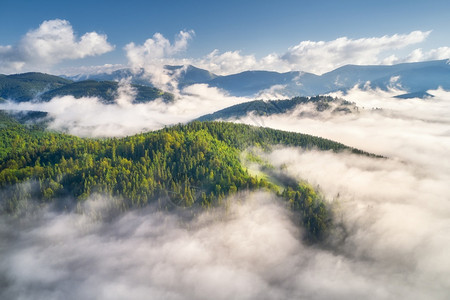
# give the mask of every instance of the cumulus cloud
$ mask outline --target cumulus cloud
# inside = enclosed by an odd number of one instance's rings
[[[216,49],[204,57],[200,59],[193,61],[195,65],[208,70],[212,72],[220,75],[224,75],[231,74],[254,69],[258,64],[256,57],[253,55],[242,55],[240,51],[229,51],[222,53],[217,49]]]
[[[346,37],[342,37],[332,41],[303,41],[299,44],[289,48],[287,52],[280,58],[284,61],[305,71],[311,71],[314,73],[323,73],[347,64],[380,64],[380,54],[388,50],[395,50],[403,48],[407,46],[423,42],[431,32],[414,31],[408,34],[396,34],[389,36],[355,39],[350,39]]]
[[[346,37],[342,37],[329,41],[303,41],[287,49],[286,53],[271,53],[258,59],[254,54],[244,54],[238,50],[221,53],[217,48],[204,57],[196,58],[180,58],[179,54],[186,50],[189,42],[194,36],[194,30],[189,31],[180,31],[172,43],[160,33],[156,33],[140,45],[131,42],[124,47],[129,66],[136,71],[145,68],[149,81],[156,86],[171,91],[176,91],[177,87],[176,78],[179,73],[164,69],[164,65],[184,65],[191,64],[220,75],[226,75],[249,70],[268,70],[281,72],[294,71],[302,71],[321,74],[347,64],[389,64],[439,59],[446,59],[450,57],[449,47],[441,47],[425,51],[420,48],[414,50],[407,57],[399,57],[392,53],[398,50],[416,44],[424,42],[432,31],[414,31],[407,34],[396,34],[387,36],[353,39]],[[56,19],[43,22],[39,28],[30,31],[15,45],[0,46],[0,71],[7,73],[27,70],[46,69],[63,60],[82,58],[88,56],[99,55],[110,51],[115,48],[108,43],[106,35],[90,32],[78,38],[74,34],[72,27],[68,21]],[[81,68],[80,72],[93,73],[102,69],[110,70],[112,67],[105,66],[101,68]],[[66,73],[73,73],[73,70],[62,70]]]
[[[31,30],[15,45],[0,46],[0,70],[7,73],[33,69],[38,67],[47,68],[61,61],[71,59],[78,59],[90,56],[100,55],[113,50],[113,46],[107,42],[107,36],[93,32],[89,32],[78,38],[75,35],[71,24],[65,20],[56,19],[45,21],[37,29]]]
[[[124,49],[125,49],[128,62],[131,68],[136,71],[144,69],[148,76],[150,82],[156,86],[165,90],[173,91],[177,91],[177,84],[175,80],[176,75],[163,67],[170,62],[178,62],[175,60],[169,60],[175,55],[186,49],[188,42],[194,35],[194,31],[190,30],[191,31],[180,31],[176,37],[174,42],[172,43],[161,34],[159,33],[155,33],[152,38],[148,39],[141,45],[137,45],[133,42],[126,45]]]
[[[181,31],[172,44],[163,34],[157,33],[141,45],[129,44],[124,48],[131,67],[137,70],[144,68],[149,74],[151,80],[156,86],[163,87],[169,85],[173,89],[176,84],[174,74],[162,67],[166,65],[180,65],[191,64],[208,70],[219,75],[227,75],[249,70],[268,70],[281,72],[296,71],[303,71],[321,74],[347,64],[390,64],[400,61],[395,55],[383,56],[387,53],[412,45],[423,42],[430,35],[431,31],[414,31],[408,34],[396,34],[388,36],[354,39],[342,37],[329,41],[303,41],[296,45],[291,47],[283,54],[271,53],[259,59],[253,54],[243,54],[238,50],[221,53],[217,48],[204,57],[196,58],[178,58],[174,56],[186,49],[189,40],[193,38],[194,31]],[[402,61],[417,61],[429,59],[436,59],[448,56],[448,50],[446,46],[438,49],[431,50],[424,54],[418,49]]]
[[[178,92],[177,78],[184,69],[172,70],[165,69],[164,65],[193,65],[210,71],[219,75],[227,75],[250,70],[265,70],[282,72],[295,71],[302,71],[320,74],[348,64],[388,64],[450,58],[449,47],[442,47],[425,51],[419,48],[413,51],[407,57],[397,57],[394,51],[416,44],[424,42],[432,31],[414,31],[407,34],[396,34],[387,36],[353,39],[342,37],[329,41],[303,41],[298,44],[287,49],[286,53],[271,53],[258,59],[254,54],[244,54],[239,50],[223,52],[217,49],[200,58],[185,58],[180,55],[187,49],[190,39],[191,41],[196,33],[192,30],[188,31],[180,31],[172,42],[160,33],[156,33],[142,44],[129,43],[124,48],[129,65],[136,73],[145,70],[147,79],[155,86],[174,93]],[[19,68],[25,63],[7,57],[13,53],[11,46],[0,46],[0,52],[7,60],[9,64]],[[79,68],[78,72],[95,73],[101,70],[110,71],[118,66],[98,66],[90,68]],[[70,55],[62,53],[63,58],[73,58],[84,54],[73,50]],[[82,37],[82,43],[85,36],[87,41],[90,35],[104,39],[105,44],[110,47],[106,42],[106,36],[100,36],[95,33],[89,33]],[[69,23],[65,21],[55,20],[58,24],[52,27],[63,27]],[[70,36],[73,41],[73,33],[69,24],[69,29],[59,31],[64,32],[69,30],[69,34],[59,34],[65,36]],[[26,40],[34,40],[33,35],[42,36],[31,31],[27,35]],[[38,32],[50,30],[44,28],[45,21]],[[74,70],[62,70],[68,74],[73,74]],[[53,56],[49,55],[53,59],[59,59],[60,54]],[[64,47],[64,49],[72,49],[75,47]]]
[[[396,34],[388,36],[354,39],[342,37],[329,41],[303,41],[296,45],[291,47],[283,54],[272,53],[259,59],[252,55],[243,55],[238,51],[232,51],[221,53],[216,49],[205,57],[191,62],[196,65],[207,69],[218,74],[226,74],[235,73],[251,69],[256,70],[270,70],[282,72],[293,71],[303,71],[321,74],[347,64],[379,64],[384,63],[391,64],[400,60],[394,55],[383,57],[386,52],[393,51],[425,41],[432,31],[414,31],[408,34]],[[416,61],[445,58],[449,58],[447,46],[437,49],[431,50],[424,55],[419,48],[403,61]]]
[[[145,41],[143,45],[136,45],[132,43],[126,45],[125,50],[130,63],[132,67],[141,68],[146,65],[164,58],[172,56],[186,49],[188,42],[195,33],[192,31],[180,31],[173,44],[160,33],[155,33],[153,37]]]
[[[146,131],[160,129],[165,126],[188,122],[205,114],[211,113],[229,106],[251,100],[243,97],[234,97],[228,96],[219,89],[210,87],[204,84],[197,84],[186,87],[177,95],[177,99],[170,103],[164,102],[161,98],[147,103],[132,104],[135,97],[135,91],[128,82],[125,80],[120,82],[117,96],[113,104],[103,104],[100,98],[90,97],[76,98],[72,96],[55,97],[50,102],[25,102],[19,103],[9,102],[0,104],[0,109],[16,111],[26,111],[31,110],[48,112],[49,120],[49,128],[70,133],[79,136],[88,137],[122,136],[130,135]]]
[[[430,51],[424,51],[420,48],[414,50],[407,56],[403,58],[399,58],[394,55],[387,57],[383,62],[387,64],[394,64],[408,62],[417,62],[431,60],[435,60],[450,59],[450,47],[439,47],[439,48],[428,50]]]

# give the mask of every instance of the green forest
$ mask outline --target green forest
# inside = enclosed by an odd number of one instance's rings
[[[197,119],[200,121],[210,121],[222,119],[238,118],[243,117],[251,113],[258,116],[267,116],[286,113],[292,110],[302,104],[312,103],[317,111],[321,112],[326,110],[330,110],[334,113],[350,113],[357,110],[355,104],[340,98],[336,98],[329,96],[302,97],[298,96],[290,99],[282,100],[270,100],[266,101],[262,100],[256,100],[234,105],[210,114],[207,114]]]
[[[33,100],[42,101],[50,101],[53,97],[71,95],[76,98],[87,97],[98,97],[103,103],[108,104],[113,103],[118,94],[119,83],[114,81],[102,81],[86,80],[76,82],[60,77],[42,73],[31,72],[22,74],[6,75],[0,74],[0,102],[6,100],[12,100],[16,102],[24,102]],[[130,85],[135,90],[136,94],[133,103],[145,103],[160,98],[165,102],[170,102],[174,100],[174,95],[153,87],[135,84]]]
[[[331,221],[331,213],[319,193],[306,183],[288,183],[280,187],[264,177],[259,178],[250,174],[240,160],[242,151],[252,146],[268,151],[274,145],[298,146],[303,148],[338,151],[348,150],[360,154],[368,154],[335,142],[313,136],[245,125],[222,122],[195,122],[122,138],[89,139],[45,130],[36,125],[23,125],[4,112],[0,112],[0,191],[2,196],[1,209],[4,213],[15,214],[28,198],[41,203],[49,203],[58,199],[69,198],[76,202],[83,201],[93,194],[97,193],[120,198],[122,210],[144,206],[159,199],[166,199],[164,210],[172,206],[208,208],[219,204],[223,198],[239,191],[262,189],[277,193],[298,214],[310,237],[318,238],[325,233]]]

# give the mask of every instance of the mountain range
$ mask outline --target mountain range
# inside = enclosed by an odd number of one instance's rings
[[[204,84],[224,90],[228,95],[259,98],[264,91],[275,90],[288,98],[298,96],[314,96],[339,91],[345,91],[356,86],[363,88],[379,88],[384,90],[395,88],[406,92],[397,98],[408,98],[417,97],[422,98],[431,97],[426,91],[439,88],[450,89],[450,60],[433,61],[387,65],[366,66],[358,65],[347,65],[321,75],[297,71],[282,73],[270,71],[247,71],[231,75],[221,76],[193,66],[165,66],[167,72],[177,79],[179,89],[194,84]],[[111,103],[117,95],[118,89],[118,81],[125,79],[130,80],[136,92],[135,102],[146,102],[162,97],[164,101],[170,101],[174,99],[173,95],[152,86],[144,70],[134,71],[125,68],[110,73],[106,73],[66,77],[37,73],[30,73],[10,75],[0,75],[0,100],[7,99],[19,102],[34,100],[47,101],[56,96],[72,95],[77,98],[89,96],[94,96],[103,99],[105,103]]]
[[[165,66],[171,75],[176,76],[180,89],[191,84],[202,83],[225,90],[229,95],[238,96],[257,97],[260,92],[277,86],[280,92],[290,97],[299,96],[313,96],[342,90],[343,91],[353,88],[354,86],[386,89],[397,88],[405,91],[412,96],[426,97],[426,91],[440,87],[450,90],[450,60],[438,60],[434,61],[407,63],[392,65],[347,65],[321,75],[298,71],[282,73],[270,71],[249,71],[223,76],[214,74],[206,70],[191,66]],[[125,78],[131,78],[132,82],[138,84],[149,84],[143,70],[134,73],[129,69],[122,69],[114,72],[91,75],[80,75],[69,78],[73,80],[103,80],[116,81]]]
[[[57,96],[62,96],[71,95],[76,98],[87,97],[99,97],[103,103],[113,103],[118,94],[119,83],[116,81],[99,81],[93,80],[73,81],[69,79],[47,74],[31,72],[31,73],[8,75],[0,75],[0,101],[9,100],[17,102],[24,102],[33,100],[38,101],[48,101]],[[136,91],[133,103],[139,103],[146,102],[161,98],[166,102],[173,101],[174,97],[171,93],[168,93],[148,85],[131,84],[132,88]]]

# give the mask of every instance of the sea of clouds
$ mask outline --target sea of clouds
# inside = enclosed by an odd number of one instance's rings
[[[70,95],[54,98],[48,102],[27,102],[17,103],[11,101],[0,105],[0,109],[11,111],[43,111],[48,113],[48,128],[84,137],[120,137],[163,128],[175,124],[188,122],[199,117],[233,105],[252,100],[244,97],[231,97],[219,89],[210,87],[205,84],[197,84],[188,86],[180,91],[174,91],[175,101],[168,103],[161,99],[157,99],[151,102],[135,104],[132,103],[136,92],[126,81],[122,81],[118,90],[118,94],[113,104],[104,104],[100,98],[91,97],[76,98]]]
[[[301,106],[286,114],[259,118],[257,122],[269,127],[313,134],[333,139],[364,150],[384,155],[385,159],[321,151],[305,151],[295,148],[276,148],[270,153],[262,154],[274,167],[299,180],[306,180],[321,191],[333,209],[336,226],[326,241],[318,245],[304,244],[301,231],[292,221],[292,215],[276,196],[264,193],[244,193],[227,200],[227,207],[197,213],[195,217],[187,219],[181,214],[163,212],[150,208],[107,218],[110,200],[98,195],[88,200],[81,209],[60,213],[48,208],[39,209],[25,219],[2,216],[0,228],[0,297],[7,299],[124,299],[209,299],[213,294],[216,299],[290,299],[295,298],[318,299],[346,299],[350,297],[369,299],[446,299],[450,288],[450,198],[450,162],[447,157],[450,145],[449,93],[441,90],[429,91],[435,98],[402,100],[392,98],[398,91],[364,91],[356,89],[342,96],[360,106],[359,113],[343,115],[317,115],[300,113],[309,109]],[[79,128],[87,128],[81,112],[55,114],[53,124],[72,122],[75,114]],[[130,101],[110,107],[95,101],[92,105],[127,114]],[[239,120],[254,125],[254,115]],[[129,119],[117,117],[117,124]],[[139,116],[129,121],[139,124]],[[158,102],[148,105],[166,105]]]

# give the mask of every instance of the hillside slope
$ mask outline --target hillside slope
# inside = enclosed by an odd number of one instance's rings
[[[200,121],[210,121],[219,120],[238,119],[250,114],[258,116],[267,116],[287,113],[302,105],[312,104],[315,110],[320,113],[321,112],[328,111],[334,114],[339,113],[351,113],[357,111],[357,109],[354,104],[343,99],[335,98],[328,96],[317,96],[315,97],[295,97],[291,99],[283,100],[271,100],[267,101],[259,100],[251,101],[231,106],[227,108],[218,111],[211,114],[205,115],[197,119]]]
[[[62,96],[71,95],[76,98],[87,97],[97,97],[102,99],[104,103],[113,103],[115,98],[117,98],[119,85],[117,82],[111,81],[100,81],[88,80],[84,81],[75,82],[47,92],[38,97],[46,102],[57,96]],[[136,91],[136,95],[134,99],[133,103],[142,103],[154,100],[160,98],[167,102],[173,101],[174,98],[172,94],[164,92],[156,88],[134,84],[130,86]]]
[[[56,76],[40,73],[22,73],[24,74],[6,75],[0,75],[0,97],[8,100],[12,100],[20,102],[25,101],[29,101],[41,93],[50,90],[72,83],[73,81]]]
[[[158,200],[162,209],[173,207],[207,207],[218,204],[225,196],[241,191],[263,188],[278,193],[292,209],[298,212],[303,223],[311,237],[318,238],[326,231],[330,223],[331,215],[320,195],[309,184],[289,181],[282,187],[278,187],[266,179],[252,176],[240,161],[242,150],[256,146],[263,149],[269,149],[274,145],[296,146],[301,148],[340,151],[350,151],[361,154],[367,154],[332,141],[312,136],[230,123],[210,122],[195,122],[120,139],[84,139],[64,134],[48,132],[34,126],[24,126],[4,113],[0,113],[0,175],[1,211],[15,214],[32,199],[42,203],[55,201],[58,206],[73,205],[95,193],[105,194],[124,200],[119,204],[122,210],[143,206]],[[74,199],[69,204],[66,199]]]
[[[74,82],[71,80],[56,76],[40,73],[23,73],[25,74],[5,75],[0,75],[0,102],[10,100],[15,102],[36,101],[48,101],[57,96],[62,96],[71,95],[76,98],[87,97],[98,97],[105,103],[112,103],[118,94],[119,83],[114,81],[98,81],[90,80]],[[175,100],[173,95],[156,88],[147,85],[131,84],[132,88],[136,91],[136,96],[133,103],[141,103],[151,101],[161,97],[166,103]]]
[[[199,68],[190,65],[186,66],[166,66],[167,71],[177,79],[180,88],[190,84],[201,83],[222,89],[231,95],[255,97],[262,91],[277,86],[278,91],[289,97],[300,96],[313,96],[338,91],[345,91],[355,86],[364,87],[368,81],[370,87],[375,88],[388,89],[392,87],[400,88],[410,93],[424,94],[427,90],[439,88],[450,89],[450,68],[449,59],[432,61],[405,63],[393,65],[346,65],[320,75],[298,71],[282,73],[270,71],[261,71],[255,70],[220,76]],[[93,75],[77,76],[70,78],[76,80],[84,79],[109,80],[118,80],[130,77],[133,83],[145,84],[145,74],[144,70],[134,73],[129,69],[122,69],[109,74],[104,73]]]

